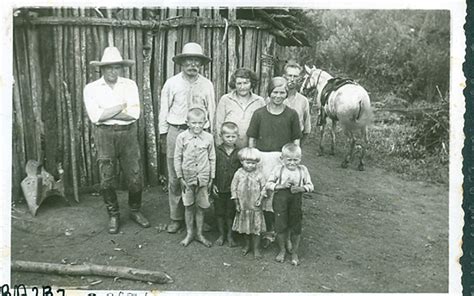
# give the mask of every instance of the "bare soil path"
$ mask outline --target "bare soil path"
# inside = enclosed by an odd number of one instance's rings
[[[286,292],[408,292],[447,293],[448,286],[448,186],[423,182],[406,181],[394,174],[375,167],[368,162],[365,172],[357,172],[355,162],[347,169],[340,168],[342,155],[318,157],[315,152],[316,140],[312,137],[305,147],[303,162],[310,170],[316,189],[314,193],[306,194],[303,203],[304,216],[303,237],[300,253],[301,265],[295,268],[288,261],[282,264],[274,261],[277,250],[275,244],[265,251],[263,260],[255,261],[252,256],[242,257],[240,248],[230,248],[226,245],[207,248],[195,242],[186,248],[178,245],[185,233],[169,234],[159,228],[168,222],[168,209],[167,196],[159,187],[149,188],[144,194],[143,211],[152,223],[152,228],[142,229],[129,220],[125,193],[120,194],[122,221],[121,234],[109,235],[106,229],[107,217],[100,195],[82,195],[80,203],[67,207],[61,199],[52,198],[43,204],[35,218],[31,217],[24,205],[17,206],[12,212],[12,259],[72,264],[90,263],[106,265],[127,266],[166,272],[175,279],[173,284],[159,285],[111,278],[58,276],[28,273],[12,273],[12,284],[44,285],[49,284],[63,287],[86,286],[99,279],[103,281],[91,289],[223,291]],[[215,229],[206,235],[214,241],[217,237]],[[209,223],[214,224],[213,214],[209,213],[207,217]]]

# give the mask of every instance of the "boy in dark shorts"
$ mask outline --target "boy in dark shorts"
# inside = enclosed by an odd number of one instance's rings
[[[232,235],[232,226],[235,214],[235,206],[234,201],[231,200],[231,185],[232,179],[235,173],[240,166],[240,162],[238,156],[238,150],[236,147],[236,143],[239,137],[239,130],[237,125],[233,122],[225,122],[222,124],[220,136],[222,140],[222,144],[216,147],[216,176],[213,188],[213,192],[215,197],[214,204],[215,212],[219,234],[216,244],[222,246],[225,240],[225,236],[230,247],[235,247],[236,245]],[[225,228],[227,228],[227,232],[225,232]]]
[[[291,262],[294,266],[299,265],[298,250],[301,237],[302,223],[302,194],[305,192],[310,192],[314,190],[308,170],[305,166],[300,164],[301,160],[301,148],[297,145],[293,143],[289,143],[283,146],[281,158],[283,163],[274,168],[267,181],[266,188],[268,190],[274,191],[273,202],[273,208],[275,215],[275,229],[277,233],[277,241],[279,248],[279,252],[276,258],[276,262],[284,262],[286,252],[285,243],[288,237],[291,241],[292,247],[291,252],[292,258]]]

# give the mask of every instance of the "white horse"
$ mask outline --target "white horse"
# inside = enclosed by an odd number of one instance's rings
[[[373,116],[369,96],[366,90],[361,86],[355,83],[346,84],[331,92],[328,97],[326,104],[321,107],[321,92],[328,82],[329,79],[334,78],[330,74],[320,69],[314,67],[310,68],[305,65],[305,69],[306,73],[303,78],[303,82],[300,92],[307,93],[312,90],[316,92],[315,102],[317,107],[322,109],[321,111],[331,119],[332,123],[331,136],[332,136],[331,147],[331,155],[334,155],[335,137],[336,123],[339,121],[345,133],[348,137],[350,141],[350,148],[341,165],[343,168],[347,168],[349,163],[353,160],[354,148],[356,147],[356,139],[359,133],[362,142],[357,142],[361,149],[358,169],[362,171],[365,169],[363,157],[364,158],[366,151],[368,142],[367,131],[367,127],[373,120]],[[320,153],[323,154],[324,126],[324,121],[320,129]]]

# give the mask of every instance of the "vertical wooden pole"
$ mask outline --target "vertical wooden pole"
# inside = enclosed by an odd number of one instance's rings
[[[77,25],[72,28],[73,48],[74,54],[73,61],[74,65],[73,69],[74,79],[74,88],[71,92],[72,100],[72,108],[75,118],[73,118],[75,127],[71,135],[77,144],[73,148],[75,151],[76,158],[72,159],[72,162],[75,163],[77,170],[76,172],[79,186],[84,186],[87,182],[87,175],[84,151],[84,143],[82,117],[83,109],[82,97],[84,84],[82,74],[86,70],[82,68],[82,60],[85,53],[81,47],[81,34],[80,29]],[[80,16],[79,9],[72,9],[72,14],[75,18]]]
[[[71,136],[69,124],[70,117],[68,111],[64,93],[65,93],[64,82],[68,81],[68,71],[68,58],[71,54],[69,51],[69,28],[65,26],[62,26],[62,33],[60,47],[58,52],[59,68],[57,85],[56,85],[58,92],[58,97],[61,103],[61,112],[63,119],[63,138],[61,139],[62,143],[62,160],[64,165],[65,189],[68,195],[72,193],[74,195],[74,190],[71,160],[71,149],[70,142]],[[68,16],[68,12],[66,8],[61,8],[62,16],[66,17]],[[72,186],[73,190],[70,190]]]
[[[28,57],[28,63],[31,85],[30,83],[31,91],[31,98],[34,124],[34,128],[31,132],[34,134],[36,149],[35,148],[36,158],[40,163],[43,163],[43,154],[41,142],[42,135],[44,135],[44,131],[43,122],[41,116],[42,94],[40,66],[38,39],[38,28],[27,27],[26,34]]]
[[[243,45],[243,49],[244,47],[242,54],[243,58],[243,62],[242,66],[243,66],[255,71],[255,52],[256,46],[255,29],[251,28],[246,28],[244,38],[242,38],[244,44]]]
[[[156,142],[155,123],[153,109],[153,105],[150,78],[150,72],[152,56],[152,47],[153,37],[151,32],[147,32],[145,35],[145,45],[143,49],[144,60],[143,71],[144,82],[143,83],[143,109],[145,129],[146,155],[143,156],[146,161],[146,168],[148,179],[148,184],[154,185],[158,185],[158,156],[156,148]]]
[[[167,60],[166,69],[166,79],[170,78],[171,77],[176,73],[177,73],[178,66],[172,61],[172,57],[174,57],[177,52],[177,42],[178,36],[177,29],[173,28],[170,28],[167,33],[167,47],[166,51],[167,53],[167,57],[166,62]],[[177,12],[176,9],[169,9],[168,19],[177,16]]]
[[[158,121],[159,123],[160,102],[162,85],[166,76],[166,53],[165,51],[167,47],[166,40],[166,32],[160,28],[155,32],[154,45],[154,61],[153,68],[154,78],[153,87],[155,118],[155,131],[156,135],[159,135],[159,128]],[[166,149],[158,136],[157,150],[159,162],[158,161],[159,175],[163,176],[167,176],[166,159],[166,154],[165,156]],[[158,20],[166,19],[167,10],[161,8]]]
[[[24,28],[17,28],[14,32],[14,50],[18,66],[18,80],[15,81],[19,84],[19,96],[20,96],[24,126],[25,140],[26,160],[32,159],[36,159],[37,155],[36,149],[37,147],[35,133],[36,130],[32,104],[29,68],[27,67],[28,63],[26,33]]]
[[[212,48],[213,58],[212,67],[213,77],[212,77],[216,93],[216,99],[219,100],[221,96],[227,92],[226,87],[227,87],[228,75],[227,47],[228,35],[225,34],[225,28],[212,28],[213,36]],[[219,13],[219,9],[215,8],[213,12],[215,16],[213,16],[216,21],[223,21]]]
[[[258,78],[259,76],[259,82],[257,88],[254,90],[256,93],[261,95],[262,92],[260,91],[262,87],[262,74],[261,76],[262,71],[261,66],[262,46],[263,32],[260,30],[258,30],[257,35],[256,45],[255,52],[255,73],[256,71]],[[262,97],[266,98],[266,95]]]
[[[82,85],[80,86],[81,90],[80,97],[77,98],[78,102],[81,106],[81,114],[78,114],[78,118],[82,118],[83,132],[81,136],[82,141],[81,146],[84,167],[86,184],[91,185],[93,182],[92,174],[92,170],[90,142],[90,122],[86,111],[84,107],[83,98],[83,90],[88,81],[87,78],[87,52],[88,40],[85,33],[89,30],[85,27],[80,27],[80,57],[81,79]],[[86,17],[86,14],[84,8],[80,8],[80,16]]]
[[[267,92],[268,84],[273,75],[273,68],[275,45],[275,37],[271,34],[266,31],[262,40],[263,44],[262,45],[262,53],[261,82],[260,95],[266,97],[267,97]]]
[[[54,34],[54,26],[40,26],[38,39],[42,41],[47,40],[48,42],[39,42],[40,52],[40,64],[42,83],[42,112],[41,117],[44,124],[44,130],[43,153],[44,167],[47,171],[55,176],[58,176],[57,150],[58,144],[58,129],[63,128],[58,125],[57,118],[58,110],[57,112],[54,80],[55,70],[55,63],[54,48],[53,44],[55,39]]]
[[[63,87],[66,106],[68,117],[68,126],[70,131],[71,139],[70,137],[71,155],[71,165],[72,175],[73,191],[74,199],[79,203],[78,182],[78,173],[77,162],[75,161],[76,157],[76,139],[74,135],[75,127],[73,116],[73,109],[70,92],[69,92],[67,83],[63,82]]]
[[[144,68],[143,29],[134,29],[135,41],[135,45],[134,49],[136,54],[135,58],[136,60],[135,67],[136,65],[136,73],[135,80],[138,86],[141,103],[141,112],[140,117],[138,121],[138,136],[141,150],[142,162],[142,166],[144,169],[144,177],[145,183],[149,181],[147,172],[154,169],[148,167],[151,164],[144,162],[147,158],[148,154],[146,141],[146,120],[144,110],[144,78]],[[137,20],[142,20],[142,9],[138,8],[134,10],[134,18]],[[152,165],[156,165],[156,161],[154,161]]]
[[[237,39],[239,35],[238,33],[238,29],[231,25],[228,29],[228,44],[227,48],[228,54],[228,76],[232,75],[239,66],[239,58],[237,50]],[[229,8],[229,21],[233,22],[232,21],[236,19],[236,10],[233,8]],[[231,90],[227,87],[226,93]]]
[[[23,115],[21,103],[19,79],[18,73],[16,56],[14,54],[13,59],[13,73],[14,77],[13,94],[13,115],[12,138],[13,149],[12,150],[13,154],[12,165],[12,198],[13,196],[15,201],[21,194],[20,184],[25,175],[24,168],[26,164],[25,156],[26,156],[25,150],[24,127]]]

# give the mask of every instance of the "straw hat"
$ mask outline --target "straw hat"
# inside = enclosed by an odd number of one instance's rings
[[[206,64],[210,62],[211,60],[210,58],[205,55],[204,55],[202,47],[197,43],[191,42],[189,43],[188,43],[183,46],[182,53],[176,55],[171,59],[176,63],[181,64],[183,59],[189,57],[193,57],[200,58],[202,63],[202,64]]]
[[[135,64],[136,63],[132,60],[124,60],[121,55],[117,47],[108,47],[104,49],[103,57],[102,55],[101,61],[92,61],[89,63],[93,66],[103,66],[108,65],[119,64],[123,66],[131,66]]]

